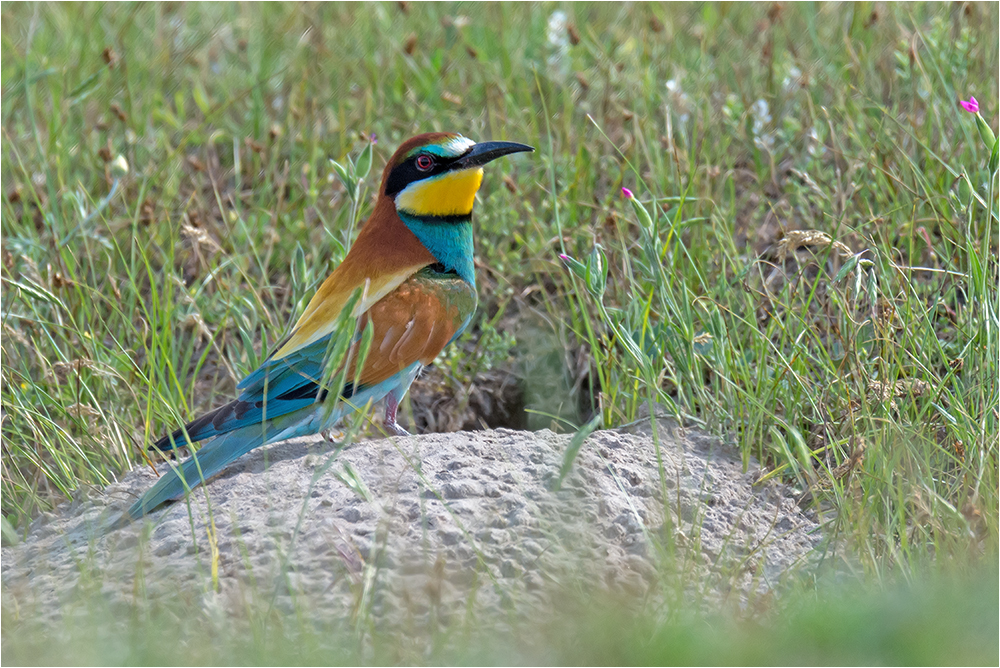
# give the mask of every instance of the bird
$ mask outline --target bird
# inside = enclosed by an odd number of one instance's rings
[[[385,165],[376,204],[343,260],[323,282],[289,332],[260,365],[237,384],[238,396],[232,401],[193,420],[159,439],[150,449],[166,452],[209,439],[181,465],[174,465],[113,524],[113,529],[142,517],[181,497],[254,448],[295,437],[320,433],[354,410],[384,399],[384,426],[387,434],[408,435],[396,420],[399,405],[415,377],[467,329],[478,303],[474,271],[472,215],[475,197],[482,183],[484,165],[504,155],[535,150],[529,145],[504,141],[476,142],[460,134],[438,132],[417,135],[403,142]],[[351,329],[351,352],[358,351],[360,331],[371,328],[370,348],[360,371],[348,365],[344,384],[338,396],[329,397],[333,384],[325,367],[332,342],[337,340],[341,313],[354,294],[357,329]]]

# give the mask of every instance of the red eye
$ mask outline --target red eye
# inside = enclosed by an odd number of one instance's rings
[[[434,166],[434,162],[430,155],[422,154],[417,157],[415,163],[418,170],[422,171],[426,171],[430,170]]]

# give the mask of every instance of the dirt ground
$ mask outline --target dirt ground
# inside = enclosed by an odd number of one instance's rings
[[[234,612],[251,596],[267,596],[278,608],[341,615],[365,605],[375,618],[435,616],[437,620],[473,608],[483,613],[546,609],[560,588],[593,589],[640,600],[656,591],[664,578],[679,577],[685,597],[701,605],[725,600],[745,606],[816,557],[822,538],[817,524],[796,505],[794,491],[775,483],[753,486],[760,466],[752,460],[745,474],[737,451],[713,438],[663,420],[656,422],[659,449],[652,438],[653,426],[648,419],[627,430],[597,431],[586,440],[560,490],[554,488],[571,436],[500,429],[359,442],[340,451],[319,437],[292,440],[253,452],[237,461],[207,486],[215,531],[211,531],[205,487],[196,490],[188,503],[179,502],[123,529],[102,534],[103,527],[155,481],[150,469],[135,470],[103,491],[93,490],[36,521],[25,542],[2,549],[3,598],[56,615],[61,601],[87,579],[112,601],[168,598],[180,591],[199,593],[211,607]],[[212,586],[214,532],[218,586]]]

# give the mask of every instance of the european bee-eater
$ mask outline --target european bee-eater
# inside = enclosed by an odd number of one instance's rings
[[[196,419],[156,442],[155,449],[168,450],[206,439],[212,439],[185,462],[166,473],[122,516],[120,523],[143,516],[220,472],[226,465],[255,448],[284,439],[317,433],[333,426],[342,416],[368,403],[385,399],[384,427],[392,434],[407,434],[397,423],[397,407],[417,374],[468,327],[477,303],[473,258],[472,214],[474,199],[483,179],[483,165],[506,154],[535,150],[524,144],[505,142],[475,142],[455,133],[429,133],[410,138],[399,147],[384,169],[379,195],[374,209],[342,263],[325,280],[287,336],[255,371],[238,383],[239,398]],[[328,350],[340,315],[351,296],[360,287],[363,295],[354,312],[361,330],[371,322],[374,337],[359,376],[350,368],[349,381],[331,406],[324,375]]]

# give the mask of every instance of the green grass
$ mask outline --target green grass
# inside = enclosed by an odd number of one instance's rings
[[[254,367],[349,247],[355,211],[327,161],[356,157],[373,131],[380,138],[357,216],[366,216],[383,162],[399,142],[418,131],[455,130],[477,139],[507,139],[535,145],[536,154],[491,165],[476,209],[480,320],[430,376],[452,410],[466,409],[465,387],[502,368],[517,375],[529,426],[575,429],[597,415],[606,427],[629,422],[650,402],[729,437],[780,477],[813,491],[830,509],[827,528],[848,540],[869,581],[917,580],[926,568],[963,571],[997,558],[1000,417],[997,178],[974,120],[956,104],[974,94],[995,133],[999,41],[996,5],[628,5],[262,5],[3,5],[2,77],[2,508],[5,536],[23,532],[29,520],[84,485],[104,485],[138,462],[151,439],[230,395],[237,380]],[[113,182],[109,160],[121,153],[131,169],[105,207]],[[574,28],[548,36],[550,16],[563,10]],[[557,258],[562,252],[579,261],[577,274]],[[639,208],[621,197],[622,185],[635,192]],[[863,450],[849,477],[835,475]]]
[[[17,626],[18,632],[5,640],[4,661],[14,665],[181,665],[357,665],[362,664],[515,665],[994,665],[998,659],[997,629],[1000,584],[996,564],[964,577],[940,577],[906,586],[895,585],[874,591],[863,589],[855,583],[819,586],[779,600],[770,597],[749,611],[727,606],[712,612],[697,612],[686,606],[662,608],[636,601],[563,596],[559,614],[543,620],[513,618],[502,628],[454,623],[420,641],[397,630],[355,621],[355,625],[310,614],[307,606],[301,617],[284,615],[266,606],[246,606],[235,615],[212,615],[211,606],[177,600],[111,609],[100,596],[79,596],[61,610],[63,616],[57,635],[47,626],[39,633],[31,623]],[[7,612],[3,624],[17,624],[16,618]],[[191,606],[209,608],[191,615]]]

